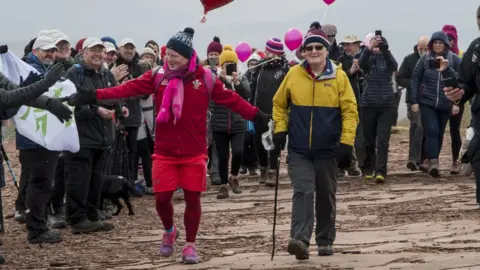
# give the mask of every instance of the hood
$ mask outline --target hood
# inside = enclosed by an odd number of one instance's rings
[[[447,49],[451,48],[450,47],[448,37],[446,33],[442,31],[438,31],[433,33],[429,42],[428,45],[429,50],[433,49],[432,48],[433,42],[436,40],[440,40],[444,42],[446,46]]]
[[[41,63],[37,56],[34,55],[33,52],[30,52],[27,57],[25,62],[31,65],[33,65],[32,64],[37,66],[36,70],[42,73],[46,72],[49,66],[42,63]],[[37,69],[41,67],[44,70],[39,70]]]
[[[453,38],[453,46],[449,47],[451,48],[449,49],[458,55],[459,51],[458,44],[458,35],[456,27],[452,25],[445,25],[441,30],[447,34],[447,39],[449,35],[450,36]]]

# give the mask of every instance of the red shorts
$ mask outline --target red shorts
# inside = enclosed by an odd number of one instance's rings
[[[194,157],[182,158],[162,156],[154,154],[152,157],[153,161],[152,171],[153,191],[158,192],[174,191],[178,188],[184,189],[189,191],[206,192],[207,155],[203,154]]]

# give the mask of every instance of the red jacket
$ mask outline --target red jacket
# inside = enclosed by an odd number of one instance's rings
[[[178,157],[189,157],[207,153],[207,134],[206,126],[209,103],[208,91],[203,80],[204,76],[204,67],[198,66],[196,72],[195,77],[189,80],[184,82],[184,100],[181,118],[177,122],[175,126],[173,123],[173,113],[168,123],[156,123],[155,134],[155,142],[154,153],[160,155]],[[97,99],[101,100],[110,99],[118,99],[136,96],[151,94],[155,92],[154,78],[152,76],[152,71],[149,71],[140,77],[118,86],[97,90],[96,95]],[[223,83],[217,78],[214,89],[211,94],[211,100],[217,104],[222,105],[239,114],[247,120],[253,120],[259,108],[254,107],[236,93],[230,90],[225,90]],[[157,113],[159,111],[166,85],[161,85],[156,92],[154,99]]]

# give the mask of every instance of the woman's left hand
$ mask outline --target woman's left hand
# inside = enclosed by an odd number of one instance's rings
[[[452,114],[453,116],[457,115],[460,111],[460,107],[456,105],[453,105],[452,110]]]
[[[233,85],[238,85],[240,84],[239,75],[237,72],[233,72],[232,75],[232,82],[235,84]]]
[[[436,58],[441,60],[440,64],[440,68],[437,70],[440,72],[442,72],[447,69],[449,65],[449,61],[446,59],[445,59],[441,56],[440,56]]]

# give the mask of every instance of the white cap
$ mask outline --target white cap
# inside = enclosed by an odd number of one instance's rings
[[[116,51],[116,49],[113,43],[109,42],[105,42],[103,43],[106,49],[107,54],[108,53],[112,51]]]
[[[53,49],[57,49],[58,50],[55,43],[52,38],[51,38],[47,36],[38,36],[32,47],[32,49],[49,50]]]
[[[62,41],[66,41],[66,42],[70,43],[68,36],[63,33],[58,33],[56,34],[52,37],[52,38],[55,44],[57,44]]]
[[[42,30],[37,33],[37,37],[48,35],[49,31],[50,30]]]
[[[105,47],[105,46],[102,41],[98,38],[94,37],[89,37],[84,41],[82,49],[91,48],[99,45]]]
[[[119,45],[119,47],[122,47],[128,44],[132,44],[135,48],[136,47],[135,42],[134,43],[133,39],[128,38],[124,38],[123,41],[122,39]]]

